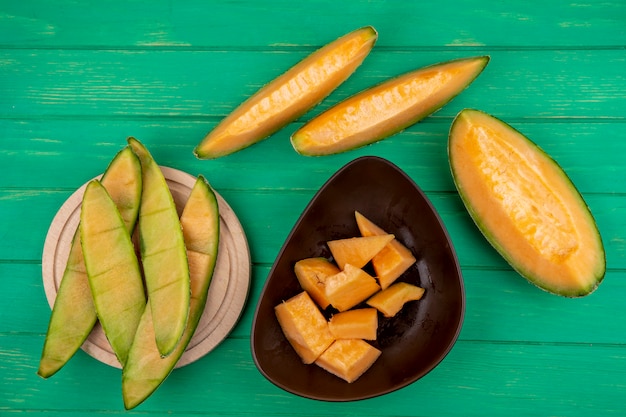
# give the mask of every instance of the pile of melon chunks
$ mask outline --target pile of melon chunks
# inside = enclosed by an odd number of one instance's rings
[[[370,343],[376,340],[379,314],[387,318],[394,317],[406,303],[422,299],[425,289],[405,282],[396,281],[416,260],[412,252],[392,235],[386,232],[356,210],[356,220],[361,236],[327,241],[333,261],[320,257],[305,258],[295,263],[294,271],[303,291],[275,306],[275,313],[285,337],[305,364],[315,364],[349,383],[354,382],[372,366],[382,352]],[[375,276],[364,270],[365,266],[371,266]],[[334,312],[327,321],[323,311]]]

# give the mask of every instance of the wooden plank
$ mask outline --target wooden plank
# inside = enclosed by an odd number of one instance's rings
[[[460,408],[466,416],[493,414],[525,414],[531,406],[533,413],[544,415],[586,416],[590,414],[622,415],[621,401],[626,391],[623,381],[625,357],[622,345],[496,343],[468,341],[459,341],[438,368],[419,381],[397,392],[369,400],[346,403],[312,402],[285,392],[266,381],[253,365],[247,339],[229,339],[210,355],[191,365],[174,371],[152,397],[133,412],[163,415],[164,411],[178,415],[244,415],[253,410],[256,415],[288,415],[300,416],[345,414],[350,415],[413,415],[418,402],[420,415],[457,415]],[[53,378],[44,381],[35,374],[37,363],[32,354],[40,344],[40,338],[27,335],[0,336],[0,386],[0,410],[43,412],[47,415],[74,415],[89,410],[90,414],[122,412],[119,369],[96,363],[83,353]],[[595,369],[582,379],[580,369]]]
[[[141,117],[223,117],[262,86],[285,71],[305,56],[303,52],[290,53],[243,51],[228,53],[217,51],[184,51],[52,50],[0,50],[0,79],[12,80],[3,87],[4,92],[0,97],[0,118],[22,118],[61,117],[73,119],[84,116],[114,118]],[[491,56],[490,63],[483,73],[470,87],[437,113],[437,117],[452,117],[463,107],[477,107],[503,118],[560,118],[624,120],[623,110],[626,106],[626,98],[622,93],[626,85],[624,73],[626,58],[621,49],[573,50],[520,50],[510,51],[482,48],[456,51],[402,51],[374,50],[359,69],[323,103],[305,116],[304,121],[339,100],[391,77],[413,69],[454,58],[486,54]],[[254,71],[250,71],[249,63],[254,63]]]
[[[218,190],[235,211],[247,235],[253,263],[272,264],[288,234],[313,195],[313,191],[293,191],[288,193],[280,191],[263,191],[249,192],[234,190]],[[11,223],[3,223],[0,227],[0,253],[3,260],[33,261],[40,259],[47,230],[56,212],[71,192],[63,191],[28,189],[0,190],[0,195],[5,215],[16,220]],[[451,236],[462,266],[478,268],[509,268],[484,239],[469,217],[458,196],[453,193],[434,193],[428,195]],[[626,248],[622,233],[626,226],[626,200],[623,195],[601,194],[586,195],[587,202],[596,218],[606,249],[609,268],[626,269]],[[29,213],[27,217],[21,214],[25,212]]]
[[[607,320],[607,317],[620,316],[623,302],[621,295],[626,291],[626,272],[610,270],[599,288],[592,295],[578,299],[569,299],[548,294],[531,285],[513,271],[479,270],[465,267],[463,274],[467,302],[465,318],[460,339],[467,341],[483,341],[545,343],[626,344],[626,335],[623,331],[623,324],[618,320]],[[43,291],[40,264],[0,263],[0,275],[12,279],[0,281],[0,293],[9,294],[6,311],[0,324],[0,335],[9,335],[16,332],[16,323],[20,323],[19,334],[45,335],[50,314],[50,310]],[[242,316],[229,336],[236,338],[249,338],[254,312],[270,267],[266,265],[255,265],[252,271],[252,286]],[[24,306],[28,306],[30,314],[24,315]],[[594,323],[582,327],[581,323]],[[20,282],[18,287],[12,282]]]
[[[503,47],[536,45],[542,47],[594,47],[600,45],[623,46],[626,38],[623,28],[626,12],[624,3],[616,0],[593,3],[558,1],[544,2],[535,0],[511,4],[493,0],[477,3],[467,0],[442,0],[434,7],[424,7],[420,2],[392,1],[365,1],[332,2],[321,0],[308,2],[304,9],[288,1],[275,1],[270,4],[253,2],[204,2],[199,0],[173,3],[162,0],[151,2],[149,7],[139,2],[114,1],[101,4],[72,3],[60,8],[42,0],[3,4],[0,28],[1,46],[96,48],[120,47],[129,48],[284,48],[318,46],[362,25],[374,25],[380,32],[381,47],[422,48],[485,45]]]
[[[0,151],[0,166],[4,167],[0,180],[0,188],[57,188],[74,189],[104,170],[117,151],[126,145],[126,137],[133,134],[149,147],[159,164],[184,170],[193,175],[203,173],[217,189],[293,189],[316,190],[338,169],[353,159],[365,155],[378,155],[398,165],[425,191],[455,191],[449,171],[447,157],[447,137],[450,125],[449,118],[431,118],[383,141],[356,151],[319,158],[302,157],[294,152],[288,137],[301,124],[293,123],[271,137],[251,147],[224,158],[207,161],[197,160],[191,152],[213,123],[198,119],[136,119],[115,121],[92,119],[66,120],[45,120],[27,119],[2,121],[6,139]],[[626,193],[626,182],[618,180],[626,177],[626,167],[622,157],[626,152],[626,142],[616,138],[626,137],[626,123],[572,121],[568,122],[540,119],[530,121],[514,119],[510,123],[537,143],[562,166],[582,193]],[[278,163],[267,163],[268,154]]]

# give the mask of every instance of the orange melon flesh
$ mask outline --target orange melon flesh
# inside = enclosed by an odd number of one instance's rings
[[[330,303],[326,296],[325,287],[325,283],[328,277],[341,272],[337,266],[326,259],[321,258],[306,258],[295,263],[294,270],[297,278],[301,286],[322,309],[326,309]]]
[[[366,272],[350,264],[346,264],[344,269],[339,273],[328,278],[326,282],[326,295],[332,306],[341,312],[349,309],[364,301],[373,294],[380,290],[380,288],[375,279]]]
[[[330,108],[307,123],[292,135],[291,140],[294,149],[302,155],[317,156],[333,154],[348,151],[375,142],[400,131],[424,118],[440,108],[466,88],[482,71],[490,60],[487,56],[481,56],[445,62],[410,72],[382,83],[353,96]]]
[[[386,317],[393,317],[400,311],[407,302],[414,301],[421,299],[425,291],[423,288],[404,282],[396,282],[386,289],[376,294],[366,301],[366,304],[372,306],[382,313]]]
[[[282,75],[270,82],[238,107],[211,131],[193,151],[199,159],[208,159],[221,157],[242,149],[262,140],[297,118],[316,105],[349,77],[354,72],[367,56],[377,40],[377,33],[374,28],[368,26],[351,32],[321,48],[304,59]]]
[[[345,265],[349,262],[353,267],[361,268],[364,266],[391,241],[394,239],[394,235],[389,234],[379,236],[355,237],[328,241],[327,244],[332,254],[335,261],[340,269],[344,269]]]
[[[451,128],[448,148],[451,170],[455,184],[472,218],[490,243],[523,277],[544,290],[567,297],[583,296],[592,292],[603,278],[605,271],[605,253],[597,226],[581,195],[559,165],[525,136],[507,124],[483,112],[467,109],[459,113]]]
[[[319,356],[324,351],[330,346],[334,339],[328,327],[328,322],[305,290],[297,295],[283,302],[275,307],[275,313],[284,335],[305,364],[313,363]]]
[[[336,341],[317,359],[315,363],[327,371],[343,379],[349,383],[353,382],[366,372],[371,367],[382,352],[361,339],[342,339]]]
[[[379,284],[382,289],[386,289],[394,282],[412,265],[416,262],[416,259],[409,249],[396,239],[394,239],[372,258],[372,265],[376,274]],[[388,233],[357,211],[356,210],[355,215],[358,227],[362,236],[386,235]]]
[[[377,336],[378,320],[378,314],[376,308],[360,308],[346,311],[333,315],[329,321],[329,328],[335,339],[353,339],[376,340]]]

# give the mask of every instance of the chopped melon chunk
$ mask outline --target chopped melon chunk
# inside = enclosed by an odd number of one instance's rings
[[[355,309],[342,312],[333,315],[329,321],[329,328],[335,339],[355,339],[376,340],[378,324],[378,311],[374,308],[363,308],[359,309]]]
[[[367,300],[366,304],[377,309],[387,317],[393,317],[398,313],[407,302],[421,299],[425,291],[423,288],[404,282],[396,282],[386,289],[376,294]]]
[[[275,307],[275,313],[279,323],[287,339],[305,364],[313,363],[323,351],[327,349],[334,340],[332,335],[329,330],[327,320],[305,290],[297,295],[283,302]]]
[[[340,272],[339,268],[334,264],[324,258],[319,257],[317,258],[307,258],[296,262],[294,269],[297,278],[301,286],[322,309],[326,309],[330,303],[326,297],[325,288],[325,283],[328,277],[336,274]]]
[[[381,289],[375,279],[365,271],[350,264],[346,264],[344,269],[340,272],[327,278],[326,283],[326,295],[332,306],[341,312],[349,309],[366,300],[375,293]]]
[[[361,339],[344,339],[340,340],[336,340],[315,362],[318,366],[350,383],[354,382],[370,368],[380,355],[381,351]]]
[[[416,262],[416,259],[410,250],[399,241],[394,239],[372,258],[372,264],[380,285],[382,289],[386,289],[412,265]],[[356,221],[362,236],[366,236],[387,235],[388,233],[357,211],[355,213]]]
[[[394,239],[394,235],[389,234],[380,236],[356,237],[335,240],[327,242],[335,261],[340,269],[344,269],[346,263],[349,263],[358,268],[362,268],[381,250],[391,241]]]

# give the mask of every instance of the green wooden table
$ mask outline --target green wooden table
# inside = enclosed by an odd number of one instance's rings
[[[382,1],[180,1],[47,2],[2,0],[0,4],[0,292],[0,415],[64,416],[127,415],[165,416],[322,415],[432,416],[457,415],[624,415],[626,390],[626,176],[626,3],[622,0],[598,2],[532,1],[521,2],[449,0],[434,2]],[[378,398],[348,403],[327,403],[300,398],[275,387],[258,372],[251,357],[249,339],[254,308],[273,261],[297,218],[321,185],[344,164],[362,155],[378,155],[395,163],[423,188],[441,215],[452,238],[462,266],[467,298],[465,321],[458,342],[439,367],[411,386]],[[151,398],[133,411],[124,412],[120,391],[120,371],[79,351],[64,369],[47,381],[35,375],[50,313],[43,289],[41,267],[43,243],[54,214],[76,188],[99,173],[131,134],[146,143],[160,164],[207,177],[216,190],[230,203],[246,231],[252,260],[252,287],[241,319],[227,339],[203,359],[175,371]],[[579,188],[597,220],[606,247],[608,269],[605,280],[596,292],[582,299],[566,299],[540,291],[517,275],[482,238],[464,209],[452,183],[446,156],[447,133],[453,116],[464,107],[478,108],[504,119],[533,139],[559,162]],[[288,136],[302,123],[339,100],[391,76],[435,62],[482,54],[491,55],[490,65],[468,89],[436,114],[384,141],[359,150],[322,158],[301,157],[292,150]],[[203,135],[244,99],[312,51],[343,34],[364,25],[374,25],[380,37],[371,55],[351,78],[314,110],[263,142],[234,155],[211,161],[198,161],[191,152]]]

